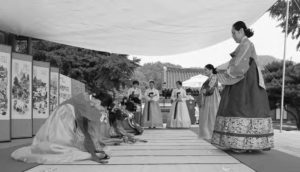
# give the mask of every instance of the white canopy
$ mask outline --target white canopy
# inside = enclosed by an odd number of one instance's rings
[[[243,20],[249,25],[253,23],[269,9],[276,0],[129,0],[52,0],[0,0],[0,30],[22,35],[51,41],[85,48],[116,53],[139,55],[167,55],[188,52],[212,45],[230,37],[230,30],[233,23],[238,20]]]
[[[201,88],[203,84],[207,79],[208,77],[204,75],[200,75],[202,74],[195,76],[194,76],[187,80],[182,82],[183,87],[188,87],[197,88]]]

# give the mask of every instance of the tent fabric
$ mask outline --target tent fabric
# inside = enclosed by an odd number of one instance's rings
[[[134,0],[87,0],[83,1],[73,0],[28,0],[24,1],[16,0],[0,0],[0,30],[16,34],[84,48],[115,53],[152,56],[157,55],[168,55],[182,53],[192,51],[206,47],[227,39],[231,36],[231,27],[234,22],[238,20],[243,20],[250,26],[269,9],[276,0],[169,0],[152,0],[148,1]]]
[[[208,77],[204,75],[199,74],[201,75],[194,76],[187,80],[182,82],[183,86],[185,87],[200,88],[201,88],[203,84],[207,79]]]

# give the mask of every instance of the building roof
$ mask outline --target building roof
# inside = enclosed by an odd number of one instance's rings
[[[165,88],[169,89],[172,88],[176,88],[176,81],[183,81],[187,80],[192,77],[200,74],[204,74],[204,70],[200,68],[182,68],[166,67],[163,74],[163,81],[166,83]]]

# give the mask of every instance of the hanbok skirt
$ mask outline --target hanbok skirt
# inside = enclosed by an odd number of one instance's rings
[[[159,103],[155,101],[148,101],[150,102],[146,102],[145,105],[143,113],[142,124],[143,127],[163,127],[163,122],[161,113],[159,105]]]
[[[141,123],[142,116],[142,112],[141,114],[142,110],[142,109],[140,105],[137,105],[137,109],[136,112],[132,113],[134,114],[134,120],[137,124],[141,125],[142,121]]]
[[[195,110],[196,104],[195,100],[187,100],[186,102],[189,113],[190,118],[191,122],[191,124],[195,124],[196,122]]]
[[[215,89],[213,94],[210,96],[206,96],[203,98],[203,102],[202,105],[199,110],[199,137],[205,139],[211,139],[213,133],[216,117],[217,114],[220,101],[220,95],[218,89]]]
[[[172,105],[171,111],[167,122],[167,128],[190,128],[191,124],[191,122],[187,106],[185,101],[180,101],[182,102],[174,102]]]
[[[251,57],[250,62],[250,67],[245,75],[244,79],[233,85],[229,85],[224,88],[216,119],[214,130],[211,143],[221,148],[226,149],[257,150],[269,149],[274,146],[272,122],[269,112],[270,112],[268,98],[266,90],[259,86],[257,65]]]

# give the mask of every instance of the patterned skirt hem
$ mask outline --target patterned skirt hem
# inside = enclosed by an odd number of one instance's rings
[[[244,135],[245,137],[249,135],[251,138],[251,136],[255,136],[257,137],[266,135],[267,136],[272,135],[273,133],[272,119],[270,117],[266,118],[254,118],[234,117],[229,117],[217,116],[214,128],[214,132],[225,135],[231,135],[236,136],[240,135],[242,136]]]
[[[222,149],[231,149],[254,150],[259,150],[273,148],[274,146],[274,136],[272,124],[272,119],[268,117],[269,118],[255,118],[233,117],[229,117],[217,116],[213,134],[211,143]]]
[[[254,137],[256,136],[246,136],[248,137],[236,136],[220,134],[215,132],[214,133],[212,137],[211,143],[217,147],[221,149],[232,149],[251,150],[260,150],[272,148],[274,147],[274,139],[272,135],[270,136]]]

